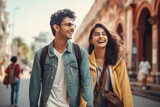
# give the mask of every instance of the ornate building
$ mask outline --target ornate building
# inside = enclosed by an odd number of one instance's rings
[[[10,53],[8,49],[9,49],[9,45],[7,45],[7,41],[9,33],[8,35],[8,28],[7,24],[8,20],[7,18],[8,14],[5,10],[6,6],[6,0],[0,0],[0,75],[2,75],[2,69],[5,62],[9,56],[9,52]]]
[[[88,47],[88,41],[89,33],[91,29],[96,22],[101,21],[108,25],[111,29],[118,33],[124,41],[125,45],[126,47],[127,45],[127,65],[128,71],[133,72],[133,73],[138,70],[138,65],[142,56],[145,56],[146,58],[150,63],[152,67],[151,77],[147,78],[152,82],[160,83],[159,77],[160,75],[160,0],[95,0],[95,2],[86,16],[81,25],[78,29],[74,37],[73,41],[86,48]]]
[[[34,43],[33,41],[31,48],[32,46],[32,50],[34,54],[38,49],[39,49],[49,44],[54,38],[54,37],[51,33],[47,32],[40,32],[37,37],[34,37]]]

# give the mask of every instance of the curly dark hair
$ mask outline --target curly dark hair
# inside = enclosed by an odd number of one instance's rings
[[[53,14],[51,15],[50,20],[50,25],[52,32],[52,33],[55,37],[55,29],[53,27],[54,24],[58,24],[56,25],[61,26],[61,24],[64,19],[64,18],[68,17],[72,19],[74,21],[76,17],[75,14],[75,12],[69,9],[62,9],[64,10],[59,10]]]
[[[118,35],[113,35],[106,27],[106,26],[99,23],[98,23],[91,29],[89,39],[89,44],[88,51],[90,55],[94,49],[94,45],[90,42],[92,38],[92,36],[96,28],[99,27],[104,29],[106,33],[108,38],[108,42],[106,46],[105,55],[105,65],[115,65],[119,57],[121,49],[120,51],[120,49],[121,43],[117,40],[120,38],[116,36]]]

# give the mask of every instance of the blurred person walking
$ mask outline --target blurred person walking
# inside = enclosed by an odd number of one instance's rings
[[[19,107],[18,106],[18,100],[19,92],[20,80],[20,76],[19,75],[21,71],[20,69],[20,65],[15,62],[17,62],[17,58],[18,57],[14,56],[12,57],[11,58],[11,62],[12,62],[7,68],[5,72],[9,75],[8,76],[9,82],[11,86],[11,106]]]
[[[142,89],[146,89],[147,83],[147,77],[149,74],[149,70],[151,70],[151,67],[149,61],[147,61],[145,57],[142,57],[142,60],[140,61],[139,68],[139,74],[141,74],[142,78],[141,76],[142,80]]]
[[[53,14],[52,14],[50,22],[51,29],[53,34],[55,38],[49,45],[37,51],[35,56],[30,80],[29,93],[30,107],[79,107],[80,101],[80,89],[82,89],[82,93],[83,97],[87,103],[87,106],[93,106],[93,82],[91,74],[89,68],[88,57],[87,53],[85,49],[77,45],[80,48],[74,48],[75,44],[72,44],[69,39],[71,39],[76,26],[74,23],[75,18],[75,14],[72,10],[68,9],[62,9],[64,10],[59,10]],[[77,50],[75,49],[79,49],[79,54],[81,54],[80,60],[81,59],[80,65],[79,65],[76,54]],[[41,96],[40,100],[40,104],[38,104],[39,100],[39,96]]]

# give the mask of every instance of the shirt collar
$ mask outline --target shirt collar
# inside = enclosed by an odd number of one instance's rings
[[[54,44],[53,46],[54,40],[49,44],[48,49],[48,53],[50,57],[56,56],[55,55],[55,53],[53,47],[54,49]],[[72,42],[71,44],[70,40],[68,40],[68,44],[66,50],[66,52],[71,53],[72,51]]]

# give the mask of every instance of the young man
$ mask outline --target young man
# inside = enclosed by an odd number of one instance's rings
[[[15,105],[13,106],[17,107],[18,105],[18,98],[19,94],[20,80],[20,75],[19,77],[21,70],[20,69],[20,65],[16,63],[17,61],[17,57],[16,56],[12,56],[10,60],[11,60],[12,63],[8,66],[5,72],[9,75],[10,75],[9,77],[10,79],[9,80],[11,87],[11,106]],[[16,78],[17,78],[15,83],[12,82],[15,81],[15,79],[14,80],[12,76],[11,76],[11,72],[13,72],[13,75],[17,77]],[[14,70],[11,70],[12,69]]]
[[[78,68],[77,59],[76,61],[75,51],[73,47],[73,44],[68,40],[72,38],[72,35],[75,29],[75,25],[73,22],[75,19],[75,13],[72,11],[68,9],[64,9],[58,11],[51,16],[50,24],[52,32],[55,37],[55,39],[49,44],[48,49],[48,53],[45,59],[44,70],[43,74],[42,76],[40,62],[40,57],[42,49],[38,50],[36,53],[32,70],[32,74],[31,74],[29,91],[30,107],[38,107],[38,102],[40,94],[41,89],[40,107],[79,107],[80,97],[80,90],[82,90],[82,93],[83,97],[87,103],[87,106],[93,106],[93,81],[90,72],[87,53],[84,48],[80,47],[81,57],[80,71]],[[41,77],[42,79],[42,91],[41,88]]]

